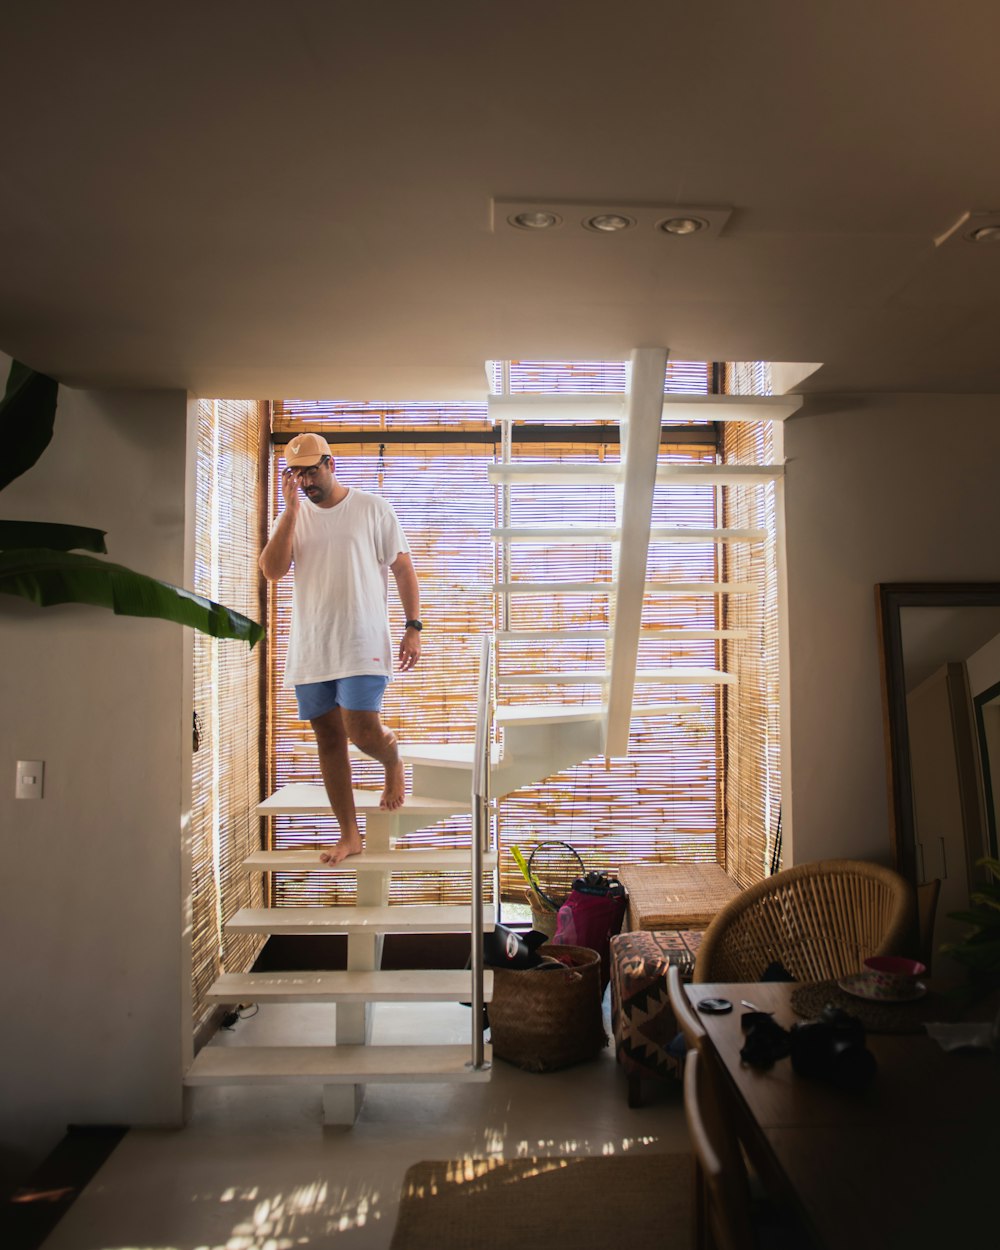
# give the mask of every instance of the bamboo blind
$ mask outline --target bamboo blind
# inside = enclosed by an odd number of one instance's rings
[[[628,363],[624,361],[569,362],[515,361],[510,362],[490,361],[487,370],[493,392],[502,393],[504,386],[505,363],[509,394],[606,394],[623,393],[626,388]],[[667,360],[664,390],[674,393],[701,393],[705,392],[709,368],[705,362]]]
[[[778,658],[778,585],[775,534],[777,491],[774,483],[761,486],[724,487],[724,525],[766,529],[769,538],[762,542],[731,544],[726,549],[726,575],[729,580],[753,583],[753,592],[729,597],[726,625],[748,630],[748,639],[727,644],[727,666],[738,677],[738,684],[725,689],[725,850],[727,871],[744,887],[766,877],[774,855],[781,807],[780,733],[780,692]],[[737,464],[771,464],[774,454],[771,423],[726,422],[722,434],[723,462]],[[768,393],[767,378],[761,364],[730,366],[726,387],[733,393]]]
[[[193,864],[192,936],[195,1028],[206,1012],[206,993],[224,965],[228,971],[247,971],[263,943],[254,935],[229,935],[223,926],[241,906],[262,906],[263,892],[260,874],[247,874],[240,865],[248,852],[261,849],[260,820],[255,810],[261,796],[260,765],[260,693],[264,648],[230,640],[217,640],[197,631],[194,636],[194,704],[198,730],[193,766],[192,856]],[[258,401],[200,401],[197,416],[196,496],[197,502],[195,590],[260,621],[261,613],[259,574],[261,487],[260,453],[263,407]]]

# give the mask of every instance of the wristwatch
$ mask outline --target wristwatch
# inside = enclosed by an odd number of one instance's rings
[[[419,632],[422,631],[423,626],[421,621],[418,619],[408,619],[405,623],[405,628],[408,629],[412,628]]]

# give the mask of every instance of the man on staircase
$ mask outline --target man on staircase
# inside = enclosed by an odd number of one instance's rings
[[[393,508],[379,496],[344,486],[335,477],[335,463],[325,438],[307,432],[289,441],[281,483],[284,506],[258,561],[266,580],[280,580],[294,564],[293,611],[284,678],[286,687],[294,687],[301,719],[309,720],[316,737],[320,767],[329,801],[341,833],[337,844],[320,854],[321,862],[335,864],[363,849],[354,801],[348,749],[350,742],[385,767],[385,784],[379,807],[393,811],[404,803],[404,772],[395,735],[380,723],[383,693],[392,675],[392,646],[387,615],[388,571],[392,572],[406,619],[405,631],[397,649],[397,670],[409,671],[420,657],[419,587],[405,536]]]

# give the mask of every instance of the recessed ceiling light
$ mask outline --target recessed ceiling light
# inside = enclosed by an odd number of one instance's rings
[[[533,231],[551,229],[561,224],[562,218],[556,214],[545,210],[529,210],[514,215],[508,218],[510,224],[521,229]]]
[[[652,240],[660,232],[698,235],[698,239],[713,239],[723,233],[734,209],[691,203],[645,203],[615,198],[588,200],[563,200],[546,197],[525,198],[493,197],[490,202],[489,228],[493,231],[514,229],[524,233],[566,234],[581,229],[607,234],[629,234],[632,239],[643,234]]]
[[[683,236],[694,234],[706,228],[709,224],[705,219],[691,216],[679,216],[669,218],[659,223],[659,229],[669,234]]]
[[[984,225],[974,230],[968,235],[969,239],[977,243],[1000,243],[1000,224]]]
[[[586,228],[596,231],[608,233],[619,232],[630,228],[635,225],[634,219],[619,213],[601,213],[584,219],[583,224]]]

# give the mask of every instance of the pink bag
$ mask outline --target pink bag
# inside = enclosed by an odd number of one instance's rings
[[[620,883],[614,882],[607,893],[588,893],[574,888],[558,912],[556,932],[551,940],[553,944],[583,947],[596,951],[601,959],[602,994],[610,979],[610,938],[620,932],[628,899]]]

